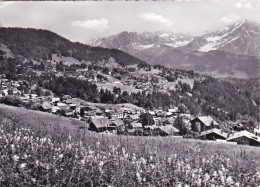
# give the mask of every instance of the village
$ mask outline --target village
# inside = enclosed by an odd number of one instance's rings
[[[147,110],[129,103],[123,104],[113,104],[95,103],[87,102],[78,98],[73,98],[69,95],[64,95],[60,97],[55,96],[53,93],[47,96],[39,96],[35,93],[23,93],[18,89],[27,81],[16,81],[7,79],[2,77],[0,80],[0,100],[5,104],[28,107],[31,109],[38,110],[73,119],[85,122],[88,130],[100,133],[114,135],[153,136],[175,136],[187,138],[196,138],[224,143],[249,145],[256,146],[260,146],[260,128],[254,128],[253,132],[243,129],[236,129],[231,132],[226,132],[222,129],[220,124],[210,116],[193,116],[180,110],[180,108],[176,106],[165,110],[161,109],[153,110]],[[15,98],[20,100],[18,101],[11,101]]]

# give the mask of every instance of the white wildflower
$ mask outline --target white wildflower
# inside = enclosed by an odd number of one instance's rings
[[[13,159],[16,163],[17,162],[19,161],[19,156],[15,155],[14,154]]]
[[[204,181],[207,182],[210,178],[209,174],[207,172],[204,176]]]
[[[234,182],[231,176],[228,176],[226,180],[227,184],[231,185],[235,183]]]
[[[100,168],[101,167],[105,164],[104,163],[102,160],[99,164]]]
[[[36,183],[36,179],[35,178],[31,178],[31,181],[34,183]]]
[[[85,165],[85,160],[83,159],[79,162],[83,165]]]
[[[141,156],[140,160],[142,164],[146,165],[146,160],[142,157]]]
[[[60,154],[59,157],[61,160],[63,158],[63,154]]]
[[[26,166],[26,163],[21,163],[23,164],[20,164],[19,168],[23,170]]]
[[[142,179],[139,173],[137,171],[136,176],[139,183],[143,180]]]

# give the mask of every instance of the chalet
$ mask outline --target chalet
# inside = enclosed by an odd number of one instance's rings
[[[237,144],[247,145],[260,146],[260,139],[252,133],[249,132],[245,130],[243,131],[237,132],[233,134],[228,137],[227,141],[233,142],[237,142]]]
[[[60,102],[60,98],[56,97],[53,97],[52,99],[52,103],[56,103]]]
[[[131,115],[131,121],[138,121],[140,119],[139,115],[135,114],[136,115]]]
[[[38,95],[36,94],[29,94],[30,99],[35,100],[37,99]]]
[[[201,133],[202,132],[212,128],[219,128],[219,125],[212,117],[208,116],[204,116],[200,117],[197,117],[195,118],[190,121],[191,125],[191,130],[197,132]]]
[[[112,124],[112,125],[117,127],[124,126],[124,122],[122,120],[118,119],[112,119],[110,125]]]
[[[178,129],[171,125],[166,125],[164,126],[160,126],[159,129],[161,130],[160,135],[162,136],[177,135],[180,131]]]
[[[44,102],[39,108],[41,111],[50,112],[52,109],[52,105],[48,102]]]
[[[139,129],[139,130],[143,129],[143,127],[141,123],[139,122],[133,122],[133,124],[132,122],[130,126],[132,130],[133,129]]]
[[[175,108],[168,109],[168,112],[172,113],[174,115],[180,113],[181,113],[178,107],[173,107]]]
[[[89,129],[89,130],[98,132],[102,132],[106,131],[110,123],[109,119],[106,117],[95,117],[91,119],[90,118]]]
[[[75,110],[77,105],[75,104],[70,104],[69,103],[70,109]]]
[[[225,140],[227,137],[227,133],[223,132],[221,129],[213,128],[214,129],[210,129],[202,132],[201,131],[200,138],[204,139],[213,140],[221,139]]]
[[[53,106],[51,110],[52,113],[57,113],[60,109],[60,107],[58,106]]]

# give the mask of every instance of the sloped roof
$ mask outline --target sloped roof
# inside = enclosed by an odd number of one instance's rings
[[[233,134],[231,134],[227,140],[229,141],[235,139],[242,137],[247,137],[248,139],[252,139],[256,141],[259,141],[259,144],[260,142],[258,139],[258,137],[252,133],[249,132],[245,130],[243,131],[237,132]]]
[[[200,116],[202,117],[197,117],[202,123],[209,127],[209,125],[210,127],[213,121],[213,125],[215,125],[219,126],[219,124],[210,116]],[[190,120],[192,121],[196,119],[195,117],[194,119]]]
[[[117,126],[117,127],[125,125],[123,124],[125,123],[121,120],[119,119],[115,119],[111,121],[111,123]]]
[[[91,121],[96,127],[97,128],[103,128],[108,126],[109,124],[109,119],[106,117],[96,117],[91,120]]]
[[[214,133],[225,138],[227,138],[227,133],[221,131],[221,129],[218,129],[214,128],[212,129],[211,129],[201,132],[200,136],[203,136],[209,134]]]
[[[168,109],[168,112],[175,113],[180,112],[178,107],[173,107],[175,108]]]
[[[44,110],[48,110],[52,109],[52,105],[48,102],[44,102],[42,105],[42,107]]]
[[[171,134],[177,133],[180,131],[178,129],[171,125],[167,125],[163,126],[160,126],[159,128],[166,133],[170,135]]]
[[[142,128],[143,127],[141,123],[139,122],[136,123],[134,122],[130,124],[133,126],[131,127],[136,128]]]

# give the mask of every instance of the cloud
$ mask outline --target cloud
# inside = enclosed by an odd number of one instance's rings
[[[167,26],[171,26],[172,24],[172,23],[168,18],[164,17],[161,15],[150,12],[143,12],[145,13],[141,13],[140,12],[139,17],[146,21],[157,23],[163,23],[167,25]]]
[[[252,8],[252,4],[249,2],[248,2],[243,6],[248,9]]]
[[[72,25],[77,27],[81,27],[89,29],[98,30],[102,31],[103,30],[109,29],[108,23],[109,24],[108,20],[105,18],[100,18],[102,19],[97,19],[81,21],[77,20],[72,22]]]
[[[244,3],[238,2],[237,1],[235,5],[237,9],[238,8],[244,8],[248,9],[252,8],[252,4],[249,2]]]
[[[233,22],[239,19],[240,19],[240,17],[234,14],[230,15],[228,15],[221,18],[221,21],[225,23],[228,23]]]
[[[243,6],[240,2],[236,2],[236,6],[237,8],[241,8]]]

